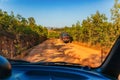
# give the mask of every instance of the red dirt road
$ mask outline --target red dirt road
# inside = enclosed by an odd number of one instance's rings
[[[62,40],[56,39],[51,39],[47,40],[40,44],[32,48],[31,50],[27,51],[27,53],[28,55],[22,59],[32,62],[36,62],[43,61],[53,62],[60,61],[64,62],[77,63],[84,65],[91,66],[91,67],[95,67],[100,65],[100,51],[85,47],[72,43],[68,43],[66,44],[61,41]]]

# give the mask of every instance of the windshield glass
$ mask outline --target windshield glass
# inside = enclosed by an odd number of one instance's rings
[[[119,23],[120,15],[120,11],[119,13],[120,8],[119,1],[117,0],[110,0],[112,1],[106,0],[0,0],[0,55],[1,55],[9,59],[17,60],[21,60],[35,63],[36,62],[60,62],[73,63],[80,64],[84,66],[97,67],[103,62],[116,39],[119,36],[120,32],[120,21]]]

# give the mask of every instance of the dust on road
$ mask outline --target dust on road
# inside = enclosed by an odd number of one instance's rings
[[[76,63],[89,66],[95,67],[100,65],[100,51],[85,47],[72,43],[68,43],[66,44],[61,41],[62,40],[56,39],[49,39],[47,40],[31,49],[32,50],[26,51],[29,53],[27,53],[28,55],[23,58],[24,60],[32,62],[46,61],[51,62],[58,62],[56,61],[65,62]]]

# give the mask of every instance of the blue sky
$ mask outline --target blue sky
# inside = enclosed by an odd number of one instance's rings
[[[95,14],[97,10],[101,13],[107,14],[106,15],[110,20],[110,10],[113,6],[114,4],[114,0],[0,0],[0,9],[4,10],[2,11],[7,11],[9,14],[12,10],[16,16],[16,14],[19,14],[26,18],[30,17],[34,17],[36,21],[37,24],[42,25],[48,27],[59,27],[70,26],[78,21],[82,22],[83,19],[86,19],[86,17],[92,15],[90,14]]]

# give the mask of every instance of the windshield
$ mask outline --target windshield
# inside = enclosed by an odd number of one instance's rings
[[[120,32],[120,21],[119,23],[120,15],[120,11],[119,13],[120,8],[119,1],[117,0],[110,0],[112,1],[106,0],[0,0],[0,55],[1,55],[9,59],[17,60],[21,60],[35,63],[38,62],[62,62],[80,64],[84,66],[97,67],[103,62],[116,39],[119,36]],[[60,34],[63,33],[63,36]]]

